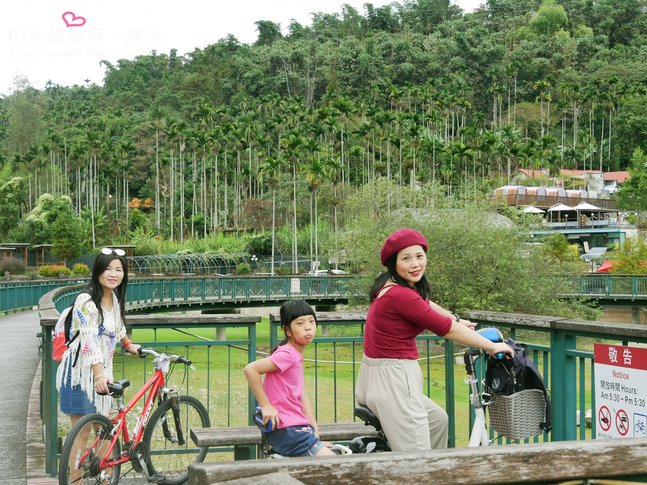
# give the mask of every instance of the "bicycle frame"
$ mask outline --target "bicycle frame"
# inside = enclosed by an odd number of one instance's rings
[[[125,463],[131,460],[130,449],[141,441],[145,427],[147,423],[153,408],[154,402],[158,395],[164,384],[164,376],[161,370],[157,369],[152,377],[137,392],[125,407],[120,407],[117,416],[111,421],[117,425],[117,427],[110,446],[105,455],[110,456],[117,440],[123,435],[124,448],[128,448],[119,460],[107,460],[104,458],[101,463],[101,469]],[[130,439],[126,418],[129,412],[135,405],[145,394],[150,388],[150,391],[146,399],[144,407],[133,430],[133,440]]]
[[[114,425],[113,430],[113,435],[110,445],[106,451],[100,463],[99,469],[102,470],[126,463],[132,459],[130,452],[133,446],[141,442],[144,430],[153,409],[154,402],[163,388],[165,382],[162,370],[156,369],[153,375],[146,383],[124,407],[120,405],[117,416],[111,420]],[[150,390],[145,402],[145,405],[133,431],[132,442],[129,432],[126,418],[128,414],[146,393]],[[111,456],[113,450],[117,442],[122,435],[123,437],[124,449],[119,459],[115,460],[107,458]],[[101,438],[97,436],[89,449],[94,448]],[[80,459],[85,460],[88,455],[84,455]]]
[[[490,443],[486,424],[485,411],[484,409],[486,405],[478,387],[478,379],[476,375],[475,365],[475,361],[482,355],[481,351],[467,351],[464,357],[466,369],[470,379],[465,380],[470,386],[470,403],[474,409],[475,417],[470,436],[468,447],[488,446]]]
[[[169,388],[167,383],[177,362],[193,369],[192,363],[182,356],[161,354],[152,349],[138,349],[141,358],[152,354],[154,367],[152,374],[145,383],[124,406],[124,390],[130,385],[126,379],[108,384],[109,391],[117,403],[117,412],[112,418],[95,413],[82,417],[72,428],[64,444],[59,465],[59,483],[72,484],[81,479],[97,483],[116,482],[122,477],[121,470],[123,464],[129,463],[135,473],[141,473],[150,482],[176,484],[184,483],[188,476],[187,468],[190,464],[204,460],[208,451],[207,447],[187,448],[189,431],[192,426],[209,427],[210,423],[207,410],[201,402],[194,397],[186,395],[179,395],[178,391]],[[138,403],[143,404],[143,409],[128,417]]]

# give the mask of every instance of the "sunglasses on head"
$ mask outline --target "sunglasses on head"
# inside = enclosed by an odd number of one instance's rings
[[[109,255],[114,254],[121,257],[125,256],[125,251],[121,249],[114,249],[106,247],[105,247],[101,249],[101,253],[105,255]]]

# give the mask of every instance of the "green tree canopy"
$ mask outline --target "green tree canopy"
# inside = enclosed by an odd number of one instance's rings
[[[517,228],[504,218],[482,206],[466,203],[454,198],[450,200],[432,190],[425,191],[427,198],[416,198],[415,192],[392,187],[387,191],[388,181],[380,181],[366,186],[346,202],[358,212],[344,237],[343,245],[352,264],[366,275],[365,285],[384,269],[379,263],[379,251],[384,239],[393,231],[401,227],[412,227],[424,234],[429,244],[428,259],[426,274],[430,282],[434,301],[454,311],[488,308],[495,311],[576,316],[591,316],[594,312],[585,304],[561,300],[556,296],[567,292],[561,274],[581,271],[581,262],[570,258],[557,259],[542,252],[529,249]]]
[[[619,274],[647,274],[647,245],[644,240],[637,238],[625,240],[624,244],[618,250],[614,251],[614,263],[611,272]]]
[[[630,179],[623,184],[617,194],[618,203],[618,207],[634,211],[642,211],[647,210],[647,156],[641,148],[636,148],[633,154],[630,168],[629,169]]]
[[[58,215],[50,227],[51,240],[53,245],[52,250],[53,255],[66,261],[81,255],[83,247],[82,242],[81,225],[79,219],[70,211],[64,211]]]
[[[566,29],[568,25],[568,17],[563,6],[556,4],[555,0],[543,0],[541,6],[538,11],[534,14],[529,23],[530,28],[539,35],[548,36],[555,34],[560,30]]]
[[[6,237],[10,230],[19,224],[27,199],[27,193],[25,181],[22,177],[13,177],[0,185],[0,221],[0,236]]]
[[[55,196],[51,194],[43,194],[38,200],[37,204],[27,216],[16,226],[9,231],[9,237],[17,241],[28,242],[33,245],[36,244],[48,244],[52,243],[52,229],[58,217],[64,214],[70,214],[75,217],[72,207],[72,200],[67,196]]]

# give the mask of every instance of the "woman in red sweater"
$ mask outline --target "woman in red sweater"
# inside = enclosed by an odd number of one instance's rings
[[[462,319],[430,301],[430,286],[424,274],[426,268],[428,243],[422,234],[412,229],[404,228],[396,231],[387,238],[381,249],[381,262],[388,269],[376,279],[370,291],[371,304],[367,316],[364,338],[364,357],[360,368],[356,389],[356,402],[368,407],[379,418],[392,450],[396,451],[442,449],[447,447],[448,418],[446,412],[424,394],[422,376],[418,361],[418,352],[415,340],[416,336],[426,330],[465,345],[485,349],[491,356],[501,352],[512,356],[512,351],[505,343],[494,343],[474,332],[475,323]]]

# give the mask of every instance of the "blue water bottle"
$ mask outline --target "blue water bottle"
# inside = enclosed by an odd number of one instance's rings
[[[269,420],[265,425],[263,422],[263,418],[260,405],[255,408],[254,420],[257,426],[261,431],[265,433],[269,433],[273,431],[273,421]]]

